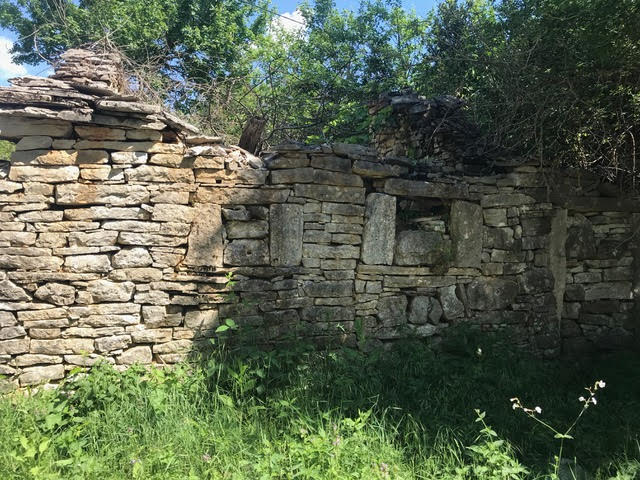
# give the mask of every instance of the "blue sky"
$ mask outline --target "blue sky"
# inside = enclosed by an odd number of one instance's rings
[[[27,74],[34,75],[40,75],[47,76],[50,72],[48,65],[42,64],[35,66],[26,65],[24,66],[14,64],[8,51],[16,37],[12,32],[0,28],[0,85],[7,85],[7,80],[10,78]],[[414,9],[418,14],[425,15],[437,2],[437,0],[402,0],[403,7],[407,9]],[[293,13],[300,2],[299,0],[272,0],[272,8],[282,14],[289,14]],[[343,9],[350,9],[354,10],[358,8],[359,0],[336,0],[336,7]]]

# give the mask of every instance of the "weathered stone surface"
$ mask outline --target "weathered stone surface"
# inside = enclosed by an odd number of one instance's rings
[[[303,321],[326,322],[335,322],[352,321],[355,317],[355,312],[353,307],[339,306],[309,306],[303,308],[300,316]]]
[[[459,184],[441,183],[421,181],[398,179],[393,178],[385,181],[384,188],[384,192],[391,195],[440,198],[465,199],[469,197],[468,187],[464,184]]]
[[[15,358],[15,365],[18,367],[22,367],[40,364],[58,364],[62,363],[62,357],[54,355],[32,354],[25,354],[19,356]]]
[[[382,323],[382,325],[386,327],[406,324],[407,320],[407,297],[403,295],[399,295],[395,296],[383,297],[378,300],[377,309],[378,317]]]
[[[457,292],[458,288],[454,285],[438,288],[438,297],[440,301],[444,318],[449,321],[464,316],[465,308],[462,302],[458,297]]]
[[[177,340],[161,344],[155,345],[152,348],[154,354],[179,353],[186,353],[190,351],[193,346],[193,342],[190,340],[185,339],[181,340]]]
[[[527,294],[535,294],[552,291],[554,287],[554,278],[551,271],[546,268],[532,268],[527,270],[524,274],[519,277],[519,279],[523,292]]]
[[[194,200],[196,202],[211,203],[221,205],[259,205],[275,203],[282,203],[286,201],[290,193],[290,189],[268,189],[242,188],[212,187],[199,187],[196,193]]]
[[[127,348],[131,342],[131,335],[116,335],[114,336],[99,338],[95,340],[95,346],[97,351],[103,353]]]
[[[536,199],[526,194],[512,193],[509,194],[505,193],[501,193],[499,194],[482,196],[481,202],[482,208],[505,207],[528,205],[536,203]]]
[[[69,305],[74,304],[76,292],[75,288],[69,285],[57,283],[48,283],[41,286],[35,291],[35,297],[43,301],[58,305]]]
[[[94,339],[57,339],[55,340],[32,340],[30,343],[29,353],[37,354],[58,355],[63,354],[77,354],[90,353],[94,351]]]
[[[439,301],[434,297],[416,296],[411,299],[409,309],[408,322],[414,324],[421,324],[430,323],[435,325],[439,323],[443,313],[442,307]]]
[[[111,128],[88,125],[90,126],[77,126],[74,128],[78,136],[85,139],[96,140],[125,140],[125,130]]]
[[[104,302],[128,302],[132,297],[135,285],[131,282],[124,282],[120,283],[112,282],[108,280],[101,279],[93,281],[87,283],[87,292],[91,295],[93,302],[97,303]]]
[[[224,250],[224,264],[231,265],[269,265],[269,248],[266,240],[243,240],[234,240],[229,243]]]
[[[11,326],[9,327],[0,328],[0,340],[7,340],[15,338],[24,337],[26,333],[25,329],[21,326]]]
[[[33,257],[24,255],[4,255],[0,254],[0,268],[20,270],[49,270],[56,271],[63,263],[63,259],[58,257],[37,256]]]
[[[126,152],[115,152],[111,153],[111,159],[114,164],[131,165],[142,165],[146,163],[148,159],[148,154],[145,152],[128,151]]]
[[[308,167],[304,168],[300,168],[276,170],[271,172],[271,183],[274,184],[303,183],[310,183],[314,181],[314,169]]]
[[[497,310],[505,308],[513,303],[519,291],[518,285],[515,281],[496,278],[484,278],[480,279],[475,279],[465,288],[469,303],[469,307],[475,310]]]
[[[187,312],[186,311],[184,325],[185,327],[199,331],[208,331],[215,330],[220,324],[218,310],[214,309],[209,310],[195,310]]]
[[[353,173],[367,177],[377,178],[394,177],[401,176],[408,173],[408,168],[400,165],[390,165],[377,162],[373,162],[362,160],[355,160],[353,163]]]
[[[128,182],[167,182],[174,183],[178,182],[191,183],[195,181],[194,173],[191,169],[183,168],[171,168],[159,166],[144,165],[134,168],[125,170],[125,177]]]
[[[53,139],[48,136],[37,135],[35,136],[28,136],[22,137],[16,145],[16,151],[26,150],[43,149],[49,149],[52,145]]]
[[[508,224],[506,208],[489,208],[489,209],[483,209],[484,221],[485,224],[491,227],[506,227]]]
[[[152,354],[151,347],[147,346],[137,346],[126,350],[120,355],[116,358],[116,362],[121,365],[142,364],[150,364],[152,361]]]
[[[290,266],[299,265],[302,259],[303,249],[303,209],[301,205],[289,204],[270,205],[270,242],[271,264],[274,266]]]
[[[12,116],[0,116],[0,135],[4,138],[13,138],[17,139],[26,136],[38,136],[61,137],[66,137],[72,135],[72,125],[68,122],[59,122],[20,117]]]
[[[68,239],[70,247],[110,246],[115,245],[118,236],[118,232],[104,231],[98,231],[89,233],[81,232],[73,232],[69,235]]]
[[[22,166],[14,165],[9,172],[9,179],[19,182],[43,182],[52,183],[71,182],[78,179],[81,171],[76,167],[60,167],[56,166],[48,167],[40,167]]]
[[[478,205],[473,203],[461,201],[454,201],[451,207],[451,218],[450,229],[452,242],[453,264],[458,267],[480,268],[483,242],[482,208]]]
[[[0,280],[0,300],[25,301],[30,300],[30,296],[26,293],[24,289],[16,285],[10,280]]]
[[[585,217],[578,217],[572,221],[567,233],[566,246],[567,257],[581,260],[591,258],[595,258],[597,253],[597,247],[595,237],[595,233],[592,225]]]
[[[372,193],[367,196],[365,208],[365,220],[362,241],[362,250],[361,257],[363,262],[367,264],[380,264],[391,265],[393,261],[395,242],[396,216],[396,198],[392,196],[378,193]]]
[[[399,233],[396,238],[395,259],[395,263],[399,265],[429,265],[444,264],[450,255],[450,243],[446,241],[440,233],[420,230],[407,230]]]
[[[23,353],[27,353],[29,350],[30,342],[30,338],[22,338],[16,339],[4,340],[0,341],[0,355],[14,355]]]
[[[150,266],[153,262],[153,260],[146,248],[138,247],[130,248],[123,249],[112,257],[112,264],[114,268],[123,268],[146,267]]]
[[[340,187],[328,185],[298,184],[294,186],[295,195],[298,197],[308,198],[321,201],[329,201],[339,203],[347,203],[364,204],[365,191],[364,188],[352,187]]]
[[[63,378],[65,374],[65,370],[63,365],[51,365],[47,366],[41,366],[25,368],[20,375],[19,380],[21,386],[35,385],[47,382],[53,380],[58,380]]]
[[[249,238],[264,238],[268,233],[268,225],[266,221],[250,221],[242,222],[232,221],[225,224],[226,233],[228,239]]]
[[[609,282],[605,283],[598,283],[588,284],[584,286],[585,295],[584,300],[588,301],[604,299],[615,299],[628,300],[632,299],[631,282]]]
[[[78,273],[89,272],[102,273],[106,273],[112,270],[108,255],[78,255],[76,256],[69,256],[65,258],[64,266],[68,271]]]
[[[209,203],[195,204],[195,218],[192,224],[188,242],[188,247],[187,254],[184,261],[185,266],[196,268],[222,267],[223,263],[223,242],[222,229],[221,206]]]
[[[15,150],[11,156],[11,162],[13,166],[23,166],[36,164],[37,165],[64,166],[75,165],[77,161],[78,152],[69,150],[33,150],[19,151]]]
[[[78,205],[107,204],[115,206],[122,206],[137,205],[149,202],[149,193],[145,187],[141,185],[100,185],[78,184],[65,184],[56,186],[56,203],[60,205]]]

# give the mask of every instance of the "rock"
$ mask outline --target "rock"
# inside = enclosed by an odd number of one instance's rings
[[[63,365],[51,365],[47,366],[41,366],[25,368],[18,378],[21,386],[37,385],[52,380],[58,380],[63,378],[65,374],[65,369]]]
[[[301,183],[312,183],[314,180],[314,169],[307,167],[305,168],[300,168],[276,170],[271,172],[271,183],[274,184]]]
[[[391,265],[393,261],[395,242],[396,220],[396,198],[392,196],[378,193],[372,193],[367,196],[365,208],[365,220],[362,241],[361,259],[364,263],[373,265],[376,264]]]
[[[436,325],[439,323],[443,314],[443,310],[438,300],[433,297],[417,296],[412,298],[410,303],[408,321],[413,324],[421,324],[430,323]]]
[[[446,241],[441,234],[437,232],[418,230],[407,230],[399,233],[396,238],[395,259],[395,264],[400,265],[436,265],[446,263],[450,254],[450,243]]]
[[[220,205],[268,205],[274,203],[284,203],[288,198],[290,191],[289,189],[268,189],[240,188],[214,187],[199,187],[196,193],[194,200],[196,202],[210,203]]]
[[[184,325],[185,327],[199,331],[208,331],[215,330],[220,324],[218,310],[214,309],[209,310],[195,310],[186,312]]]
[[[144,152],[126,151],[128,152],[115,152],[111,153],[111,159],[114,164],[120,164],[141,165],[146,163],[148,159],[148,153]]]
[[[511,193],[513,194],[504,194],[500,194],[488,195],[484,195],[481,200],[481,205],[483,208],[506,207],[528,205],[536,203],[535,198],[525,194]]]
[[[67,271],[78,273],[84,272],[107,273],[112,270],[108,255],[78,255],[76,256],[69,256],[65,258],[64,265]]]
[[[183,265],[194,268],[223,267],[223,242],[222,229],[221,206],[212,204],[195,204],[195,219],[192,224],[191,228],[191,232],[188,238],[188,248],[187,253]]]
[[[514,281],[495,278],[484,278],[480,279],[475,279],[467,285],[466,292],[470,308],[476,310],[498,310],[503,309],[512,304],[518,294],[519,290],[517,283]]]
[[[29,352],[30,342],[29,337],[17,339],[5,340],[0,341],[0,355],[14,355]]]
[[[230,221],[225,226],[228,239],[249,238],[264,238],[268,233],[268,225],[266,221],[245,221],[241,222],[235,221]]]
[[[58,305],[70,305],[74,303],[75,299],[75,293],[76,291],[74,287],[68,285],[56,283],[49,283],[38,288],[35,292],[35,297],[43,301]]]
[[[82,184],[64,184],[56,186],[55,196],[57,205],[75,205],[108,204],[114,206],[124,206],[137,205],[149,202],[149,194],[146,188],[141,185],[104,185]]]
[[[106,302],[128,302],[132,297],[135,286],[132,282],[117,283],[102,279],[93,281],[87,283],[87,292],[91,295],[93,302],[97,303]]]
[[[116,363],[121,365],[142,364],[150,364],[152,361],[152,354],[151,347],[147,346],[137,346],[126,350],[120,355],[116,359]]]
[[[161,204],[157,203],[154,207],[152,216],[152,220],[157,222],[161,221],[166,222],[173,222],[177,220],[187,223],[190,223],[194,221],[196,213],[196,209],[190,206],[170,204]]]
[[[324,281],[314,282],[310,281],[304,283],[303,288],[306,294],[311,297],[328,297],[332,298],[339,297],[348,297],[353,295],[353,282],[348,280],[344,281],[328,281]]]
[[[154,354],[179,353],[186,353],[190,351],[193,346],[193,342],[190,340],[184,339],[182,340],[176,340],[169,342],[157,345],[153,345],[152,349]]]
[[[266,240],[233,240],[228,244],[224,250],[224,264],[231,265],[250,265],[254,266],[261,265],[269,265],[269,249]]]
[[[14,181],[21,182],[36,182],[57,183],[74,181],[78,179],[79,175],[79,169],[75,166],[64,166],[60,167],[56,166],[47,167],[19,166],[12,166],[9,173],[9,178]]]
[[[473,203],[461,201],[454,201],[451,207],[450,229],[451,233],[453,257],[453,265],[464,268],[480,268],[481,262],[483,232],[482,211],[480,206]]]
[[[95,343],[96,351],[104,353],[127,348],[131,342],[131,335],[114,335],[116,336],[105,337],[96,339]]]
[[[112,258],[112,264],[114,268],[123,268],[146,267],[150,266],[153,262],[153,260],[146,248],[138,247],[126,248],[115,254]]]
[[[11,156],[11,160],[12,166],[27,165],[31,165],[35,164],[39,165],[62,166],[76,165],[77,161],[78,152],[70,150],[28,150],[26,151],[14,151]]]
[[[109,159],[109,153],[103,150],[83,150],[78,152],[77,157],[77,164],[82,165],[91,165],[104,164],[108,163]]]
[[[187,168],[171,168],[158,166],[143,165],[135,168],[125,170],[125,177],[128,182],[150,182],[193,183],[195,179],[193,171]]]
[[[25,354],[19,356],[15,358],[15,365],[18,367],[22,367],[40,364],[58,364],[62,363],[62,357],[58,356],[47,355],[39,354]]]
[[[386,180],[384,186],[384,192],[391,195],[417,197],[427,197],[449,199],[467,199],[469,195],[467,184],[452,184],[421,181],[409,180],[392,178]]]
[[[376,178],[395,177],[401,176],[408,173],[408,168],[403,166],[395,165],[390,165],[381,163],[362,160],[355,160],[353,163],[353,173],[366,177]]]
[[[531,268],[518,278],[519,279],[523,292],[527,294],[535,294],[552,291],[554,287],[555,281],[552,272],[546,268]]]
[[[15,316],[11,312],[1,311],[0,312],[0,328],[2,327],[6,327],[16,325],[17,322]]]
[[[301,319],[305,321],[322,322],[337,322],[352,321],[355,317],[355,312],[353,307],[343,306],[307,306],[302,309],[301,314]]]
[[[454,285],[438,288],[438,296],[441,305],[444,318],[449,321],[458,318],[463,317],[465,312],[465,308],[463,303],[458,297],[456,293],[457,287]]]
[[[80,247],[103,246],[111,246],[116,244],[118,233],[116,232],[103,230],[89,233],[81,232],[72,232],[68,238],[70,247]]]
[[[0,300],[25,301],[30,301],[30,296],[20,287],[19,287],[9,280],[2,280],[0,283]]]
[[[292,266],[299,265],[302,259],[303,251],[303,209],[301,205],[287,204],[270,205],[269,215],[270,221],[270,240],[271,264],[274,266]]]
[[[546,235],[551,232],[551,217],[521,217],[521,223],[523,231],[523,235],[528,236],[537,236]]]
[[[28,136],[22,137],[16,145],[16,151],[26,150],[47,149],[51,148],[53,140],[50,136],[35,135],[37,136]]]
[[[579,260],[594,258],[597,254],[597,247],[595,237],[595,233],[592,225],[585,217],[581,217],[581,221],[574,221],[572,226],[568,228],[565,246],[568,258],[575,258]]]
[[[0,116],[0,135],[4,138],[18,139],[27,136],[37,136],[66,137],[71,136],[73,130],[70,122],[59,122],[12,116]]]
[[[9,327],[0,328],[0,340],[7,340],[15,338],[24,337],[26,333],[25,329],[21,326],[11,326]]]
[[[340,187],[328,185],[302,184],[295,184],[294,189],[295,195],[298,197],[308,198],[321,201],[329,201],[339,203],[347,203],[364,204],[365,196],[365,192],[364,188],[352,187]]]
[[[384,327],[403,325],[407,323],[407,297],[403,295],[383,297],[378,300],[377,309],[379,319]]]
[[[598,283],[588,284],[584,286],[584,291],[585,293],[584,300],[589,301],[604,299],[612,299],[631,300],[632,298],[631,282],[607,282],[605,283]]]
[[[492,208],[488,209],[483,209],[484,221],[485,224],[491,227],[505,227],[508,225],[506,209],[504,208]]]
[[[358,259],[360,255],[360,250],[358,247],[350,245],[329,245],[313,244],[303,243],[303,258],[347,259]]]

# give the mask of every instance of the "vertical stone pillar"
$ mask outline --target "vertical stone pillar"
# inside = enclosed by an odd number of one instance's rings
[[[365,221],[362,240],[361,257],[363,263],[373,265],[391,265],[393,261],[393,257],[395,244],[396,216],[396,197],[379,193],[371,193],[366,197],[365,214]]]
[[[553,291],[556,303],[556,314],[559,326],[561,321],[566,285],[566,248],[565,248],[567,237],[567,209],[556,209],[551,220],[551,230],[549,236],[549,267],[554,279],[554,287]]]
[[[464,268],[480,268],[483,243],[483,214],[481,206],[473,203],[462,201],[454,201],[451,207],[451,212],[450,229],[452,241],[453,255],[453,266]]]
[[[194,204],[195,210],[194,221],[192,222],[191,229],[188,240],[188,250],[184,262],[185,266],[197,269],[202,268],[223,267],[223,243],[221,209],[220,205],[208,203]]]
[[[276,266],[292,266],[299,265],[302,259],[303,241],[303,209],[302,205],[294,204],[272,204],[270,207],[270,243],[271,265]]]

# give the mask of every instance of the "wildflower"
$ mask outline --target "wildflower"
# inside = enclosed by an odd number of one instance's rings
[[[483,353],[481,348],[479,346],[476,351],[476,354],[479,356],[483,355],[481,354]]]
[[[518,405],[515,403],[512,404],[512,409],[515,410],[518,408]]]
[[[606,384],[603,380],[601,380],[597,382],[597,386],[600,388],[605,388]]]
[[[333,445],[335,446],[339,446],[341,442],[341,437],[339,436],[338,435],[334,441],[333,440]]]
[[[534,409],[536,413],[541,414],[542,410],[541,407],[537,406]]]
[[[210,462],[211,460],[211,456],[207,453],[206,453],[202,455],[202,460],[205,462]]]
[[[595,406],[597,403],[596,398],[594,397],[593,398],[592,396],[591,401]]]
[[[389,469],[388,465],[384,462],[380,464],[380,471],[383,473],[387,473]]]
[[[131,459],[130,462],[131,465],[133,465],[140,462],[140,459]]]
[[[581,402],[585,402],[585,400],[586,400],[584,396],[580,396],[578,400]]]

